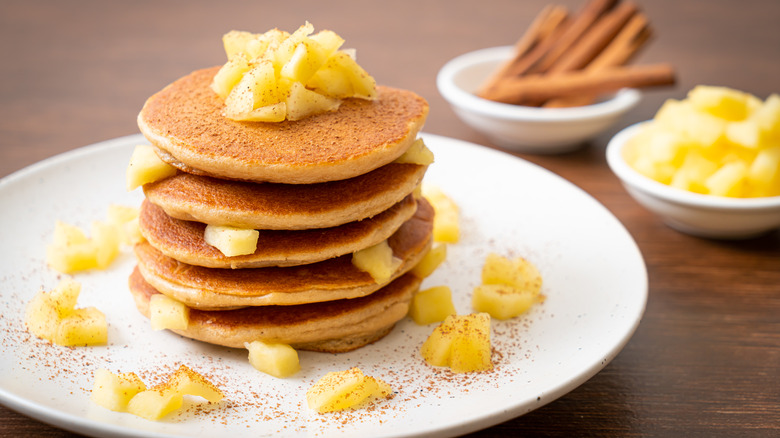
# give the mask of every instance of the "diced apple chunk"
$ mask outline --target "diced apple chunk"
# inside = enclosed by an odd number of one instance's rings
[[[332,31],[323,31],[313,34],[315,28],[308,22],[291,34],[274,28],[262,34],[232,31],[222,37],[228,60],[214,77],[211,87],[225,101],[227,118],[244,121],[281,122],[285,119],[295,121],[316,114],[336,110],[344,98],[376,99],[376,81],[355,61],[353,53],[340,49],[344,40]]]
[[[294,82],[286,99],[287,115],[287,119],[293,121],[303,119],[311,115],[337,110],[341,103],[341,100],[329,97],[307,89],[299,82]]]
[[[371,100],[376,98],[376,84],[374,78],[367,73],[356,61],[350,53],[345,51],[340,51],[333,54],[332,57],[338,67],[348,80],[352,86],[353,90],[353,97]]]
[[[406,163],[422,165],[426,166],[432,164],[434,161],[434,156],[424,143],[422,139],[417,139],[400,157],[395,160],[396,163]]]
[[[747,174],[747,166],[742,162],[732,162],[724,165],[714,173],[704,182],[709,192],[708,193],[719,196],[724,196],[739,197],[742,193]]]
[[[430,365],[450,367],[452,371],[458,373],[492,370],[493,366],[491,355],[490,326],[490,316],[486,313],[476,313],[467,315],[455,315],[447,317],[442,324],[437,327],[423,344],[420,351],[422,356]]]
[[[748,170],[747,177],[753,191],[754,196],[780,196],[780,145],[764,149],[757,154]]]
[[[96,221],[92,223],[92,237],[85,240],[80,239],[84,234],[79,230],[76,235],[77,227],[58,221],[55,225],[53,243],[47,246],[46,253],[47,262],[54,269],[63,273],[69,273],[96,268],[101,269],[107,268],[119,253],[120,237],[120,232],[118,227],[108,222]]]
[[[541,275],[536,267],[526,259],[519,257],[511,260],[494,253],[490,253],[487,257],[482,272],[482,284],[505,284],[536,293],[541,289],[542,283]]]
[[[221,390],[200,374],[194,371],[185,365],[181,365],[177,370],[168,377],[167,381],[152,388],[147,389],[145,384],[133,373],[125,373],[116,375],[107,370],[101,369],[96,372],[91,398],[95,403],[108,409],[120,412],[126,412],[153,421],[159,420],[182,406],[184,396],[192,396],[201,397],[212,403],[220,402],[224,396]]]
[[[386,240],[380,243],[353,253],[352,264],[359,269],[369,274],[377,283],[382,284],[388,281],[399,267],[402,261],[394,256],[393,251]]]
[[[447,248],[446,244],[437,244],[431,248],[416,266],[410,272],[419,278],[423,279],[431,275],[444,261],[447,255]]]
[[[229,59],[227,63],[223,65],[214,77],[211,87],[216,94],[225,99],[241,80],[244,75],[250,70],[250,66],[246,58],[239,56],[235,56]]]
[[[152,182],[172,176],[177,173],[177,169],[159,158],[151,145],[137,145],[131,156],[126,173],[126,178],[127,190],[131,191],[148,183]]]
[[[81,292],[81,284],[78,282],[70,278],[63,278],[51,292],[49,292],[49,296],[51,303],[55,308],[59,318],[65,318],[73,313],[77,304],[78,298]]]
[[[156,389],[152,388],[140,392],[130,399],[127,408],[127,412],[145,419],[152,421],[156,421],[160,419],[181,407],[183,403],[183,397],[180,393],[166,391],[162,389]]]
[[[153,330],[161,330],[166,329],[183,330],[187,329],[189,322],[189,308],[184,304],[163,294],[155,294],[150,298],[149,309],[151,326]]]
[[[308,407],[320,413],[333,412],[353,408],[357,408],[374,399],[390,397],[392,390],[385,382],[370,376],[366,376],[358,367],[343,371],[329,372],[318,381],[307,391],[306,396]]]
[[[667,100],[651,122],[644,124],[626,147],[624,157],[627,163],[640,173],[664,184],[697,193],[730,197],[753,197],[776,196],[780,191],[778,181],[770,176],[775,170],[765,152],[780,144],[780,95],[773,94],[763,101],[748,93],[724,87],[698,86],[688,93],[688,98],[682,101]]]
[[[49,266],[58,271],[64,273],[69,273],[77,271],[92,269],[97,267],[96,247],[92,241],[86,237],[85,233],[77,227],[60,221],[56,221],[53,236],[52,243],[46,247],[46,259]]]
[[[321,68],[306,82],[306,87],[324,95],[339,99],[344,99],[354,95],[354,87],[350,81],[335,64],[328,62]]]
[[[316,41],[310,40],[302,40],[295,48],[290,58],[282,67],[279,74],[302,85],[307,82],[326,61],[329,55]]]
[[[315,34],[309,36],[310,39],[318,44],[320,48],[327,58],[337,51],[344,44],[344,39],[334,32],[329,30],[323,30]]]
[[[725,87],[707,86],[700,85],[695,87],[688,93],[688,97],[693,107],[700,111],[705,112],[722,119],[729,120],[743,120],[748,116],[751,110],[755,105],[755,97],[747,93]]]
[[[29,331],[37,337],[48,340],[56,344],[66,346],[106,344],[107,338],[107,324],[104,314],[94,307],[80,308],[75,307],[81,288],[80,284],[70,279],[63,279],[52,292],[41,291],[28,304],[25,315],[25,323]]]
[[[28,331],[37,337],[51,341],[55,338],[60,318],[58,308],[51,299],[49,294],[45,292],[39,292],[27,305],[25,317],[25,323]]]
[[[126,412],[129,401],[139,392],[146,390],[146,386],[134,372],[127,373],[115,374],[105,369],[101,368],[96,371],[94,377],[95,381],[91,393],[91,400],[97,404],[112,411],[121,412]]]
[[[98,345],[107,343],[107,324],[105,316],[101,311],[93,307],[74,309],[72,313],[61,320],[58,325],[56,337],[53,342],[60,345],[66,346],[89,345]]]
[[[254,341],[245,345],[249,352],[249,363],[256,369],[262,372],[278,378],[285,378],[297,373],[300,369],[299,357],[296,351],[290,346],[286,344],[274,343],[269,343],[261,341]]]
[[[244,74],[226,97],[226,116],[235,120],[274,121],[258,119],[259,112],[254,112],[255,109],[269,106],[280,103],[282,94],[276,79],[273,64],[269,61],[263,61],[256,64]]]
[[[225,51],[229,60],[232,59],[241,53],[246,52],[248,43],[256,38],[256,35],[252,33],[243,31],[232,30],[224,35],[222,39]]]
[[[435,322],[440,322],[446,319],[450,315],[457,314],[452,299],[452,294],[449,286],[438,286],[417,292],[412,299],[409,311],[409,315],[418,325],[426,325]]]
[[[95,247],[95,255],[96,267],[99,269],[105,269],[115,260],[119,253],[120,248],[121,228],[117,225],[109,222],[97,221],[93,221],[91,229],[91,237]]]
[[[728,123],[726,130],[727,139],[731,142],[742,147],[752,149],[758,149],[762,143],[766,141],[764,137],[766,134],[760,129],[756,120],[748,119]]]
[[[125,245],[133,245],[143,240],[140,231],[138,221],[140,210],[136,207],[127,206],[115,204],[111,204],[108,208],[107,220],[118,227],[120,242]]]
[[[457,373],[462,373],[489,370],[493,368],[490,339],[489,334],[489,319],[485,328],[481,327],[473,330],[470,336],[456,337],[451,344],[450,350],[449,366],[452,372]]]
[[[433,227],[433,236],[435,242],[457,243],[460,237],[459,216],[459,210],[454,201],[439,188],[435,186],[423,185],[422,190],[424,196],[431,204],[435,213]]]
[[[515,317],[525,312],[535,303],[544,299],[540,293],[542,285],[542,277],[535,265],[521,257],[510,259],[491,252],[486,258],[482,273],[482,284],[475,288],[472,297],[472,306],[476,311],[488,313],[494,318],[503,320]]]
[[[475,287],[472,297],[472,304],[475,311],[489,313],[493,318],[504,320],[512,318],[526,312],[532,305],[538,301],[538,295],[532,292],[508,285],[500,284],[484,284]]]
[[[51,243],[46,247],[46,261],[54,269],[63,273],[69,273],[91,269],[106,269],[116,258],[120,254],[120,244],[133,244],[143,239],[138,228],[138,208],[115,205],[110,205],[108,209],[108,219],[104,221],[92,221],[90,238],[79,228],[61,221],[56,221]]]
[[[759,108],[757,108],[752,116],[756,121],[760,129],[767,134],[766,138],[775,141],[780,141],[780,94],[772,94],[765,100]]]
[[[170,377],[166,385],[169,390],[184,395],[201,397],[212,403],[216,403],[223,399],[224,395],[221,390],[199,373],[193,370],[185,365],[181,365]]]
[[[204,240],[210,245],[220,250],[223,255],[230,257],[249,254],[253,254],[257,248],[257,243],[259,236],[259,231],[252,229],[244,229],[227,226],[207,225],[204,232]]]

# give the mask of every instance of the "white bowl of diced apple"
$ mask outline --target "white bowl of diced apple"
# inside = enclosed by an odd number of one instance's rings
[[[592,104],[574,107],[558,108],[534,107],[502,103],[482,98],[476,95],[477,90],[500,65],[512,55],[513,49],[510,45],[479,50],[461,55],[449,61],[442,67],[437,76],[437,86],[440,93],[463,122],[484,135],[495,145],[512,151],[541,154],[548,154],[568,152],[581,147],[584,143],[608,129],[639,102],[642,93],[635,89],[623,89]]]
[[[754,122],[728,128],[733,121],[721,123],[692,109],[689,101],[668,101],[659,111],[655,119],[627,127],[612,138],[607,147],[606,154],[608,165],[636,201],[649,210],[659,215],[667,225],[682,232],[701,237],[723,239],[742,239],[755,237],[780,228],[780,144],[770,140],[768,144],[748,144],[757,137],[745,134],[744,126]],[[677,136],[671,123],[689,130],[688,136]],[[702,146],[694,138],[714,138],[714,144]],[[779,109],[780,100],[770,102],[764,106],[764,116],[771,112],[768,107],[775,106]],[[713,98],[722,90],[703,90],[702,97]],[[777,124],[773,129],[780,129],[780,111],[774,117]],[[702,120],[710,127],[703,127]]]

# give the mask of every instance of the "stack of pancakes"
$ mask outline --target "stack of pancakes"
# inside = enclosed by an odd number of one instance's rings
[[[135,247],[138,264],[128,281],[138,309],[148,317],[150,296],[160,292],[190,307],[189,327],[173,331],[190,338],[231,347],[243,347],[245,342],[260,340],[290,344],[293,348],[329,352],[349,351],[384,337],[407,312],[409,303],[421,280],[409,273],[431,246],[433,211],[429,203],[413,194],[425,175],[426,166],[395,161],[414,143],[429,111],[426,100],[409,91],[378,86],[377,100],[346,99],[338,110],[290,123],[235,122],[223,116],[224,103],[209,87],[217,68],[199,70],[173,83],[147,100],[138,118],[140,128],[160,158],[179,169],[177,175],[146,184],[139,222],[145,241]],[[260,230],[257,248],[253,254],[228,257],[204,241],[204,230],[207,224]],[[387,240],[400,264],[388,281],[379,283],[352,264],[352,253]]]

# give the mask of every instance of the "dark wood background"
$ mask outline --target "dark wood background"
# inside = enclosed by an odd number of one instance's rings
[[[555,156],[519,156],[546,168],[577,184],[608,207],[633,234],[646,260],[650,282],[649,301],[643,321],[629,344],[605,369],[576,390],[538,410],[472,436],[779,436],[780,426],[780,231],[747,241],[715,241],[686,236],[666,227],[629,197],[606,166],[604,155],[605,142],[621,127],[651,117],[666,97],[681,97],[696,84],[726,85],[764,97],[780,90],[780,2],[773,0],[637,0],[653,22],[657,36],[636,62],[672,62],[680,77],[677,87],[647,92],[640,105],[616,127],[574,153]],[[513,43],[547,1],[343,1],[268,2],[256,1],[84,1],[2,0],[0,10],[0,177],[45,158],[90,143],[138,132],[134,118],[146,98],[171,81],[195,69],[224,62],[219,36],[231,28],[261,32],[274,27],[292,31],[308,19],[318,29],[333,28],[358,50],[361,63],[380,83],[414,90],[429,100],[432,110],[424,131],[488,145],[487,140],[459,122],[435,88],[435,73],[449,58],[474,49]],[[0,407],[0,436],[67,437],[72,435]],[[577,9],[583,1],[563,0],[556,2]]]

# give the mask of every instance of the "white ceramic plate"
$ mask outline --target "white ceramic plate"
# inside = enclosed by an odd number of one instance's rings
[[[447,261],[423,286],[450,285],[458,312],[471,313],[470,294],[479,281],[482,263],[489,252],[526,257],[538,266],[544,278],[546,301],[515,321],[493,321],[494,371],[459,375],[425,365],[417,350],[433,327],[402,320],[387,338],[357,351],[339,355],[301,352],[302,372],[282,381],[257,372],[248,363],[245,350],[227,349],[191,341],[166,332],[154,332],[134,307],[125,282],[135,263],[128,248],[107,271],[76,274],[83,287],[78,306],[95,306],[104,311],[109,323],[109,346],[71,349],[55,346],[30,336],[23,327],[24,304],[39,290],[54,288],[59,276],[45,265],[44,255],[56,218],[88,229],[92,220],[105,219],[108,204],[140,205],[142,194],[124,190],[124,170],[134,144],[145,142],[141,136],[124,137],[68,152],[20,171],[0,181],[0,240],[4,246],[0,261],[0,337],[0,403],[32,417],[75,432],[97,436],[224,436],[238,437],[279,436],[453,436],[484,428],[532,411],[576,388],[612,360],[632,335],[643,314],[647,293],[646,267],[636,245],[619,221],[590,196],[552,173],[507,154],[444,137],[424,135],[436,158],[425,180],[447,192],[461,208],[462,241],[449,247]],[[93,372],[102,366],[116,372],[134,371],[149,384],[156,383],[182,363],[209,376],[226,393],[226,401],[209,406],[190,399],[183,410],[158,423],[97,407],[89,399]],[[354,366],[389,383],[398,393],[370,409],[319,415],[306,408],[305,391],[326,372]]]

